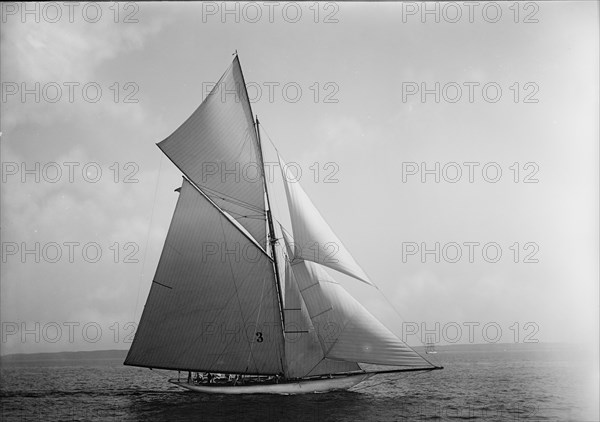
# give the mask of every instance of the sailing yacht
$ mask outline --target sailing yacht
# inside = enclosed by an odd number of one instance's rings
[[[279,158],[291,229],[284,227],[272,211],[264,163],[260,124],[253,114],[237,53],[234,60],[210,93],[190,117],[158,146],[184,175],[174,213],[138,328],[124,365],[189,372],[187,379],[170,379],[173,384],[199,392],[225,394],[269,393],[286,394],[321,392],[349,388],[377,374],[442,369],[417,353],[381,323],[327,272],[326,268],[342,273],[375,289],[374,284],[337,237],[296,180],[285,172],[286,164]],[[256,169],[255,177],[239,176],[242,169]],[[192,379],[192,373],[205,373],[207,377]],[[367,363],[383,369],[369,370]],[[332,257],[330,245],[335,245],[336,253]],[[214,374],[230,375],[215,379]]]

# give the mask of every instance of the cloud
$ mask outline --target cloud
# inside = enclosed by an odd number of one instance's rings
[[[105,17],[95,23],[89,23],[80,18],[71,23],[50,23],[43,20],[37,24],[34,20],[28,20],[24,23],[17,19],[10,19],[2,28],[2,53],[4,58],[5,78],[19,77],[25,80],[45,81],[62,80],[79,80],[94,77],[99,65],[120,55],[143,48],[146,39],[151,35],[157,34],[170,18],[166,14],[147,15],[137,23],[114,23],[107,11],[108,6],[103,5]]]
[[[39,22],[28,18],[24,24],[18,17],[10,16],[1,28],[2,41],[0,46],[3,92],[14,89],[14,83],[18,86],[18,94],[8,95],[3,103],[2,126],[5,133],[23,125],[38,123],[45,125],[53,124],[58,119],[75,116],[80,112],[90,110],[85,107],[74,107],[68,99],[71,91],[80,103],[83,87],[90,82],[99,84],[104,92],[104,99],[110,97],[110,83],[104,85],[103,66],[125,55],[143,48],[147,39],[156,34],[171,20],[168,14],[144,14],[137,23],[114,23],[112,11],[108,10],[109,5],[102,5],[104,17],[95,23],[90,23],[81,18],[69,23],[66,17],[60,23],[50,23],[43,19]],[[23,88],[38,91],[38,100],[31,94],[27,95],[24,102],[21,95]],[[115,109],[115,101],[101,101],[104,110]],[[89,92],[91,98],[96,94],[92,86]],[[51,102],[58,96],[57,91],[62,95],[57,102]],[[59,90],[46,84],[58,84]],[[64,83],[78,84],[70,87]],[[124,113],[121,106],[118,113]],[[98,114],[98,106],[93,111]]]
[[[81,22],[53,24],[33,21],[22,24],[19,18],[3,24],[1,30],[2,82],[26,83],[27,87],[55,82],[62,86],[64,82],[98,82],[107,93],[98,103],[61,101],[54,103],[42,100],[38,104],[31,95],[23,102],[18,94],[2,102],[2,164],[17,164],[17,174],[6,174],[4,165],[1,197],[2,241],[17,245],[19,253],[5,257],[0,270],[2,274],[1,320],[11,322],[28,321],[31,328],[35,321],[43,323],[75,321],[82,325],[90,321],[100,323],[104,331],[105,344],[85,342],[73,345],[64,342],[8,343],[1,348],[3,353],[71,348],[115,348],[109,327],[114,320],[122,324],[133,319],[136,296],[143,297],[137,287],[147,288],[158,258],[176,196],[172,195],[155,204],[160,153],[152,142],[161,123],[151,118],[143,103],[124,104],[113,101],[108,87],[123,70],[122,59],[140,49],[169,22],[169,14],[140,14],[138,24],[114,24],[111,15],[95,24]],[[103,175],[96,184],[85,179],[84,165],[97,162]],[[85,244],[97,243],[101,247],[102,258],[96,264],[82,251]],[[44,174],[42,168],[50,163],[56,163],[62,173],[55,184],[48,181],[55,173]],[[35,169],[39,182],[32,173],[21,182],[22,168]],[[76,163],[72,181],[66,163]],[[124,183],[125,175],[131,175],[138,183]],[[64,242],[77,242],[72,254]],[[21,251],[24,247],[34,251],[23,258]],[[51,262],[57,251],[56,244],[62,256],[55,262]],[[172,194],[172,179],[167,178],[168,189]],[[134,161],[134,168],[124,167],[128,161]],[[129,255],[135,262],[124,262]],[[164,165],[161,178],[165,181]],[[106,12],[109,5],[101,5]]]
[[[139,183],[115,183],[112,172],[104,167],[103,177],[95,184],[82,179],[81,172],[76,172],[72,183],[63,168],[63,175],[57,183],[49,183],[42,178],[38,184],[30,176],[27,183],[22,183],[19,175],[11,175],[3,185],[2,202],[2,222],[3,262],[1,267],[2,287],[1,320],[8,323],[30,321],[28,327],[33,327],[36,321],[43,325],[73,321],[82,325],[92,322],[100,324],[105,331],[106,343],[100,347],[114,348],[108,329],[115,321],[122,325],[138,317],[164,238],[176,195],[165,197],[159,202],[154,201],[157,180],[161,176],[158,169],[141,170],[134,175]],[[3,352],[52,350],[52,346],[71,347],[63,341],[58,346],[44,342],[37,344],[14,343],[3,346]],[[80,146],[59,157],[58,162],[88,163],[92,160]],[[6,146],[8,161],[20,163],[23,158]],[[98,348],[98,343],[90,344],[80,341],[76,348]],[[8,243],[19,249],[16,254],[6,254]],[[96,263],[95,258],[98,250],[102,253]],[[67,243],[76,243],[70,251]],[[138,310],[133,308],[139,296]],[[24,255],[25,248],[31,252]]]

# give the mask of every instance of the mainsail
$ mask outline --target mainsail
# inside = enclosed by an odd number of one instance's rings
[[[170,136],[157,145],[184,174],[184,180],[147,301],[125,364],[152,368],[245,374],[283,374],[286,379],[298,379],[323,375],[355,373],[362,371],[359,362],[398,366],[413,370],[436,368],[411,349],[372,315],[326,272],[323,265],[372,285],[368,277],[341,243],[297,182],[284,173],[284,182],[293,231],[293,240],[282,226],[279,234],[274,228],[264,167],[258,121],[254,123],[238,56],[200,107]],[[283,240],[288,259],[282,259],[276,247],[279,238]],[[280,158],[282,170],[286,167]]]
[[[279,308],[271,260],[256,246],[190,183],[184,180],[153,283],[133,342],[124,364],[157,368],[257,374],[277,374],[283,371],[283,339],[280,325]]]

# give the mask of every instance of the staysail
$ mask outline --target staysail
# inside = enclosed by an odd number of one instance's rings
[[[285,302],[284,311],[286,324],[284,334],[285,340],[286,376],[293,378],[336,373],[357,371],[362,368],[355,362],[337,361],[326,358],[319,340],[318,332],[313,324],[296,282],[290,266],[285,264]]]
[[[264,249],[266,245],[266,224],[262,166],[260,165],[257,136],[254,127],[254,122],[238,57],[233,62],[200,106],[175,132],[157,145],[193,183],[197,186],[220,207],[239,222]]]
[[[134,341],[124,364],[156,368],[253,374],[277,374],[283,372],[283,340],[277,295],[274,282],[274,274],[271,260],[191,184],[184,180],[159,263]]]
[[[300,258],[326,266],[358,279],[368,284],[372,284],[368,277],[329,226],[303,190],[299,183],[287,169],[284,161],[278,156],[289,206],[292,227],[294,244],[293,245],[294,257]]]
[[[354,362],[410,367],[427,367],[431,365],[403,342],[370,313],[339,284],[334,281],[320,265],[300,258],[296,258],[287,264],[306,307],[325,357]],[[284,240],[291,253],[292,242],[284,232]]]

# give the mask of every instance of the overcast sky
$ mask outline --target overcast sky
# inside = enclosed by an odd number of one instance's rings
[[[447,6],[422,16],[423,4],[368,4],[238,5],[239,14],[224,14],[222,3],[193,4],[137,3],[116,6],[86,7],[44,7],[25,15],[24,5],[3,3],[1,29],[1,124],[2,182],[1,353],[128,348],[133,325],[140,317],[177,198],[181,174],[155,145],[178,127],[205,98],[208,84],[218,81],[238,50],[254,111],[285,160],[302,168],[301,184],[342,241],[383,293],[332,272],[374,313],[398,334],[405,326],[382,298],[382,293],[408,324],[440,324],[441,343],[469,341],[469,323],[478,342],[501,341],[591,342],[598,345],[598,7],[596,2],[532,2]],[[421,163],[431,170],[439,163],[439,184],[431,172],[422,183]],[[439,263],[434,254],[421,255],[421,247],[433,249],[439,241]],[[275,211],[284,209],[283,197],[273,194]],[[417,335],[407,338],[413,346],[422,343]],[[469,242],[473,242],[473,260],[469,262]],[[503,255],[493,262],[498,247]],[[457,244],[463,255],[456,261]]]

